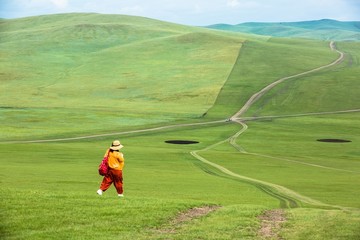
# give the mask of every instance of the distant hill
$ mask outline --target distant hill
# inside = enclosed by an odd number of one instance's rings
[[[52,128],[46,131],[56,135],[61,128],[61,134],[74,131],[103,132],[105,127],[112,131],[114,124],[125,129],[129,126],[157,123],[167,121],[173,121],[183,118],[198,118],[211,107],[231,70],[244,40],[238,33],[228,32],[221,32],[203,28],[180,25],[147,18],[133,16],[83,13],[84,14],[57,14],[4,20],[0,20],[0,55],[4,59],[0,64],[1,87],[0,102],[0,114],[2,123],[6,122],[15,123],[17,128],[27,125],[26,121],[37,122],[40,130],[51,124]],[[16,132],[11,128],[0,128],[2,137]],[[23,128],[24,131],[17,131],[18,136],[37,135]],[[9,120],[13,111],[17,112],[17,120]],[[38,116],[44,115],[43,110],[47,118],[39,119]],[[19,97],[20,86],[24,90]]]
[[[222,24],[218,24],[207,26],[205,27],[209,28],[222,30],[264,35],[278,37],[305,38],[325,40],[348,41],[360,41],[360,21],[350,21],[346,22],[327,19],[323,19],[323,20],[296,22],[261,23],[251,22],[234,25]]]

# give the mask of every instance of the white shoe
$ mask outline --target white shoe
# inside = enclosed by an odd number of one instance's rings
[[[118,197],[124,197],[124,195],[122,194],[118,194]]]
[[[103,192],[100,188],[98,191],[97,189],[97,194],[101,196],[103,193]]]

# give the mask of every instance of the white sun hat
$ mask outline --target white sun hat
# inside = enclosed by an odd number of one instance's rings
[[[112,150],[119,150],[124,147],[120,142],[119,140],[115,140],[112,142],[112,146],[109,148]]]

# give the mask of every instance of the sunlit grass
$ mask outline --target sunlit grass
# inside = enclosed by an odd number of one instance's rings
[[[282,186],[328,205],[325,210],[320,206],[299,205],[299,209],[286,209],[286,222],[279,231],[284,239],[333,238],[358,239],[359,221],[358,208],[359,143],[358,113],[351,113],[267,119],[247,122],[249,129],[235,140],[247,153],[240,152],[225,140],[241,129],[241,125],[231,122],[183,127],[137,133],[130,131],[180,123],[200,122],[215,119],[225,119],[237,111],[252,94],[277,79],[328,64],[337,58],[337,54],[329,49],[328,42],[318,41],[262,38],[205,30],[133,17],[71,14],[17,20],[7,21],[2,30],[1,54],[8,59],[0,63],[4,78],[1,79],[0,112],[0,151],[2,165],[1,182],[1,239],[259,239],[260,216],[265,210],[284,207],[278,197],[270,194],[263,186],[231,176],[193,157],[189,152],[196,151],[211,162],[218,164],[239,175]],[[302,113],[312,111],[337,111],[356,107],[357,43],[340,43],[339,48],[347,52],[347,58],[342,64],[332,69],[281,85],[292,89],[292,98],[271,92],[263,97],[267,102],[284,104],[264,104],[260,101],[249,110],[249,115],[278,115]],[[120,139],[124,146],[125,162],[124,177],[125,198],[119,200],[113,186],[101,197],[96,195],[101,179],[96,170],[106,149],[114,139]],[[182,223],[172,223],[178,214],[193,207],[210,205],[221,206],[216,212]],[[114,132],[114,135],[87,139],[44,143],[21,143],[16,141],[73,137]],[[351,143],[333,145],[317,142],[318,138],[348,138]],[[176,139],[199,141],[191,145],[171,145],[163,141]],[[321,98],[314,93],[320,88]],[[216,147],[204,150],[221,141]]]

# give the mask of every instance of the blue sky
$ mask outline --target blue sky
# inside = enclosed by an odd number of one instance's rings
[[[284,22],[314,20],[327,18],[344,21],[360,21],[360,0],[0,0],[0,18],[16,18],[39,15],[60,13],[77,12],[92,12],[110,14],[123,14],[147,17],[181,24],[203,26],[218,23],[236,24],[246,22]]]

